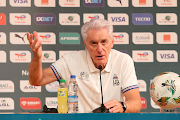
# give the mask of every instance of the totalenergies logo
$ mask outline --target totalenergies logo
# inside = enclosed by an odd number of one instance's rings
[[[169,21],[171,18],[171,16],[166,16],[164,20],[165,20]]]
[[[164,0],[164,2],[171,2],[171,0]]]
[[[44,40],[49,40],[51,36],[50,34],[46,34],[45,36],[41,35],[40,36],[43,40],[46,39]]]
[[[75,16],[69,16],[68,19],[65,20],[73,21],[74,17]]]
[[[15,16],[15,18],[17,18],[19,20],[24,21],[26,17],[25,15],[20,15],[22,16]]]
[[[74,0],[65,0],[68,2],[74,2]]]
[[[123,34],[118,34],[120,35],[113,35],[113,38],[114,36],[117,40],[121,40],[125,37],[124,36]]]
[[[18,59],[20,57],[21,58],[25,58],[26,54],[27,53],[23,53],[19,54],[14,54],[18,56]]]
[[[88,18],[92,19],[96,18],[100,18],[99,17],[98,15],[93,16],[95,17],[89,16]]]
[[[141,57],[147,58],[148,54],[147,52],[142,53],[144,54],[139,53],[137,54]]]

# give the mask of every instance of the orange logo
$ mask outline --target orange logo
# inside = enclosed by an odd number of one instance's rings
[[[41,4],[44,5],[48,5],[49,4],[49,0],[41,0]]]
[[[0,13],[0,25],[6,25],[6,15],[4,13]]]
[[[164,35],[163,38],[164,38],[164,42],[171,42],[171,36],[169,35]]]
[[[139,5],[146,5],[146,0],[139,0]]]

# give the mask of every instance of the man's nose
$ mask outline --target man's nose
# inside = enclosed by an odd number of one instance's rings
[[[98,44],[97,47],[97,52],[100,52],[101,53],[103,49],[102,47],[104,47],[100,44]]]

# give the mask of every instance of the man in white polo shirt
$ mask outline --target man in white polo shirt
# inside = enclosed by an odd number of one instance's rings
[[[91,21],[84,24],[81,29],[81,32],[86,50],[75,52],[65,54],[48,68],[42,70],[42,63],[41,59],[42,53],[42,45],[40,41],[36,32],[32,34],[27,33],[27,37],[30,43],[30,46],[33,52],[33,58],[30,65],[29,70],[29,82],[33,85],[44,85],[62,78],[66,80],[66,83],[68,86],[70,75],[76,75],[79,90],[78,97],[78,101],[79,113],[89,113],[93,110],[101,106],[101,99],[100,77],[100,73],[99,66],[102,66],[101,76],[103,89],[104,105],[110,111],[108,112],[119,113],[125,112],[130,113],[139,112],[141,109],[141,102],[137,80],[137,79],[132,58],[128,55],[119,51],[112,49],[114,44],[113,33],[113,27],[109,21],[98,19],[92,19]],[[32,39],[34,34],[35,40]]]

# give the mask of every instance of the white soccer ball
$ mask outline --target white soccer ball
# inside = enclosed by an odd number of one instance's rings
[[[162,108],[167,109],[172,109],[177,107],[180,106],[180,77],[177,73],[171,72],[163,72],[155,77],[152,82],[150,86],[150,95],[153,100],[156,104]]]

